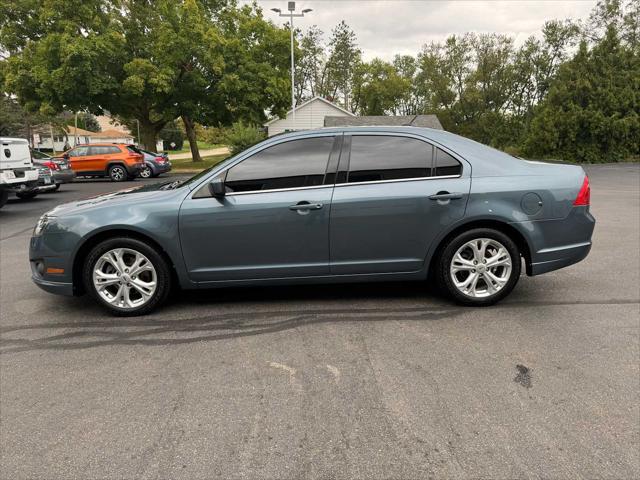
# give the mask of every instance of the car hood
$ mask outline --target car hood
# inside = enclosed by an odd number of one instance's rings
[[[161,188],[168,183],[149,184],[133,187],[109,193],[102,194],[84,199],[59,205],[47,213],[47,215],[56,217],[83,213],[89,210],[105,207],[111,208],[119,205],[135,203],[137,205],[154,202],[159,202],[176,195],[177,190],[168,190]]]

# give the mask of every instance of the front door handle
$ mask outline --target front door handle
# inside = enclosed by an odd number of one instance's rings
[[[298,204],[293,205],[289,206],[289,209],[294,211],[313,210],[323,209],[323,203],[319,203],[299,202]]]
[[[461,193],[451,193],[444,191],[442,191],[428,197],[431,200],[454,200],[463,198],[463,194]]]

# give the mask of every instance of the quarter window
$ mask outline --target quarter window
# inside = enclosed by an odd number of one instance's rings
[[[295,140],[283,143],[264,149],[233,167],[228,171],[225,183],[228,190],[232,192],[242,192],[292,188],[322,185],[324,178],[328,160],[334,141],[334,136]]]
[[[428,177],[432,176],[432,164],[433,148],[430,144],[413,138],[388,136],[353,136],[351,140],[351,151],[350,156],[348,182],[352,183]]]
[[[461,175],[462,171],[462,166],[454,157],[447,153],[439,149],[436,149],[436,176],[444,176]]]

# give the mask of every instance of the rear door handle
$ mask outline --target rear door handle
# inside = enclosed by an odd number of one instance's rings
[[[428,197],[431,200],[452,200],[464,198],[462,193],[451,193],[444,191],[442,191]]]
[[[324,208],[322,203],[316,203],[300,202],[297,204],[289,206],[289,209],[294,211],[307,210],[316,210]]]

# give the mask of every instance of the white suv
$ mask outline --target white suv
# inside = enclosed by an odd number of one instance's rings
[[[26,139],[0,137],[0,208],[7,202],[9,194],[13,192],[22,196],[27,195],[31,197],[37,191],[38,175],[38,170],[34,168],[28,142]]]

